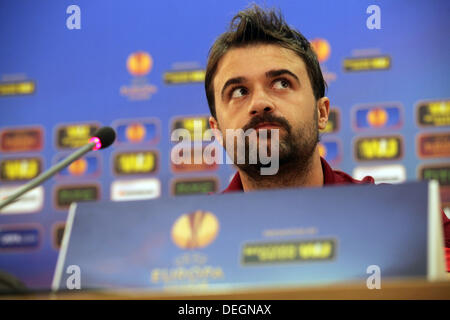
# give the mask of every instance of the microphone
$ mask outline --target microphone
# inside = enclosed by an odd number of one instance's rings
[[[109,147],[114,141],[116,136],[115,131],[109,127],[102,127],[96,131],[89,141],[89,143],[79,149],[55,165],[51,167],[46,171],[23,186],[5,199],[0,202],[0,210],[16,200],[19,197],[47,180],[61,170],[90,151],[93,150],[93,151]]]

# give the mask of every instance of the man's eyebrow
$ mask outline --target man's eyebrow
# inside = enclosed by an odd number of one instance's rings
[[[266,72],[265,75],[268,78],[274,78],[283,75],[287,74],[291,76],[296,79],[297,82],[300,83],[300,81],[298,77],[292,72],[286,69],[280,69],[276,70],[271,70]],[[244,83],[247,79],[244,77],[234,77],[236,78],[231,78],[226,81],[221,91],[221,96],[223,100],[223,98],[225,91],[230,85]]]
[[[234,84],[240,84],[246,81],[246,78],[244,77],[234,77],[236,78],[231,78],[226,81],[221,91],[221,96],[223,100],[224,93],[227,87]]]
[[[298,77],[292,72],[286,69],[281,69],[277,70],[271,70],[265,73],[266,77],[269,78],[274,78],[283,75],[287,74],[291,76],[296,79],[299,84],[300,82],[300,81]]]

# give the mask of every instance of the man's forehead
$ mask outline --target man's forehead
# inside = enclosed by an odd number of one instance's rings
[[[269,45],[264,44],[262,45],[253,45],[235,48],[230,49],[219,61],[218,66],[214,80],[215,89],[221,90],[217,86],[223,85],[227,79],[238,77],[243,77],[264,74],[268,71],[273,70],[287,69],[296,74],[299,78],[306,75],[306,67],[304,61],[292,50],[276,45],[269,44]]]

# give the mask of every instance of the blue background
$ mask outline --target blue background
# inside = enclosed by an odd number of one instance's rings
[[[205,68],[208,51],[217,36],[225,31],[232,16],[248,5],[248,1],[62,1],[28,1],[0,1],[0,76],[19,74],[25,74],[25,78],[36,82],[36,92],[29,96],[0,97],[0,130],[4,128],[40,125],[44,128],[44,146],[40,152],[14,154],[14,156],[42,156],[45,169],[51,165],[56,154],[60,153],[55,144],[55,128],[63,124],[93,122],[110,125],[116,121],[126,119],[153,118],[159,119],[161,137],[149,149],[159,151],[159,166],[155,176],[160,179],[162,196],[170,197],[170,180],[181,177],[218,176],[220,189],[225,188],[234,170],[230,165],[221,165],[217,171],[185,174],[174,174],[170,168],[170,141],[171,119],[178,117],[209,114],[203,83],[168,85],[163,82],[163,73],[173,70],[173,64],[187,62],[201,69]],[[331,46],[331,56],[322,65],[322,69],[336,74],[336,80],[330,82],[327,94],[331,101],[331,106],[340,109],[340,131],[322,137],[340,141],[340,162],[334,166],[350,173],[359,164],[354,160],[352,142],[355,137],[363,135],[400,134],[404,137],[405,154],[399,163],[405,166],[408,180],[417,180],[417,167],[422,164],[449,162],[448,158],[421,160],[417,157],[415,137],[420,132],[448,132],[448,127],[421,129],[416,124],[415,105],[418,101],[448,99],[450,91],[450,44],[448,40],[450,27],[450,1],[410,1],[319,0],[315,1],[265,1],[266,6],[279,6],[289,24],[297,28],[309,39],[325,38]],[[58,251],[53,246],[53,225],[66,219],[68,212],[54,209],[53,190],[60,182],[54,178],[44,184],[45,198],[43,210],[35,214],[0,215],[0,227],[16,224],[37,223],[43,227],[40,249],[28,252],[0,252],[0,268],[22,278],[30,288],[49,287],[51,279],[48,270],[54,270]],[[352,127],[352,109],[356,104],[399,102],[403,108],[403,125],[395,130],[371,129],[356,133]],[[149,100],[131,101],[120,93],[120,87],[131,85],[135,77],[126,70],[127,56],[136,51],[145,51],[151,55],[154,63],[150,73],[145,76],[147,83],[157,87],[157,91]],[[392,65],[388,71],[343,72],[343,59],[352,57],[352,50],[373,49],[391,57]],[[122,150],[118,144],[101,152],[100,177],[80,179],[76,182],[98,182],[101,186],[101,200],[110,200],[110,185],[115,178],[110,157],[113,151]],[[375,3],[381,7],[381,30],[370,30],[366,27],[367,7]],[[66,28],[67,6],[77,4],[81,10],[81,30],[70,30]],[[17,265],[25,265],[28,271],[17,271]],[[391,162],[376,162],[372,164],[391,164]],[[0,158],[13,155],[0,154]]]

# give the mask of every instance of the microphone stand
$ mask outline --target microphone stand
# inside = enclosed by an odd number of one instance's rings
[[[5,199],[0,202],[0,210],[16,200],[20,196],[34,188],[48,179],[68,165],[72,162],[83,156],[85,154],[90,151],[96,146],[96,142],[90,142],[76,151],[60,162],[26,184]]]

